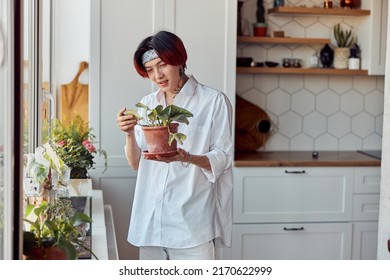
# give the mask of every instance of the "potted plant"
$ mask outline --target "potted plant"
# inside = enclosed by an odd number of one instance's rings
[[[136,110],[126,110],[125,114],[131,114],[137,118],[138,122],[142,127],[146,141],[148,150],[143,153],[152,155],[157,154],[166,155],[175,154],[177,149],[177,143],[182,144],[186,137],[186,135],[178,132],[179,123],[189,124],[188,117],[194,117],[192,113],[185,109],[174,105],[169,105],[164,108],[161,104],[152,109],[142,103],[137,103],[136,107],[144,109],[146,117],[142,117]]]
[[[62,124],[59,120],[55,120],[51,128],[50,140],[54,149],[67,166],[72,169],[71,170],[70,178],[75,179],[85,179],[89,178],[88,174],[88,170],[92,168],[95,163],[94,158],[97,153],[103,156],[104,160],[105,168],[103,172],[107,169],[107,154],[105,150],[96,148],[93,143],[96,137],[93,133],[93,129],[89,127],[88,123],[83,120],[80,115],[78,115],[66,125]]]
[[[353,70],[359,70],[360,68],[360,48],[358,44],[356,42],[350,49],[350,54],[348,63],[348,69]]]
[[[35,193],[43,197],[43,199],[49,201],[52,196],[55,196],[51,192],[53,187],[52,180],[53,176],[55,175],[57,179],[57,183],[63,185],[63,175],[68,171],[68,167],[54,150],[49,143],[46,143],[36,148],[34,153],[27,154],[26,158],[25,171],[25,179],[24,184],[25,191],[28,189],[35,189]]]
[[[342,28],[340,23],[339,23],[334,26],[333,30],[334,38],[335,38],[337,47],[334,50],[334,60],[333,62],[334,68],[339,69],[344,69],[348,68],[349,48],[356,42],[356,38],[353,33],[351,29],[349,30],[345,30]]]
[[[85,250],[89,252],[97,259],[97,257],[90,249],[88,242],[83,239],[82,233],[87,225],[93,221],[87,214],[76,211],[73,207],[70,200],[64,199],[57,199],[51,202],[43,201],[38,205],[28,204],[25,209],[25,215],[23,220],[26,224],[23,233],[23,256],[28,260],[33,259],[37,260],[50,259],[55,260],[78,259],[82,251]]]
[[[257,9],[256,14],[257,22],[253,24],[253,30],[254,36],[258,36],[263,37],[267,35],[267,24],[265,20],[265,11],[264,7],[263,0],[257,0]]]

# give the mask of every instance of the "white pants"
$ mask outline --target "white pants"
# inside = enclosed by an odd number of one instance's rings
[[[140,247],[140,260],[215,260],[215,256],[214,243],[213,241],[209,241],[198,246],[190,248],[180,249],[167,248],[163,247],[153,246],[144,246]]]

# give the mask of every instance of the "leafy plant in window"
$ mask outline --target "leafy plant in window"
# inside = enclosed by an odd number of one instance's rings
[[[55,150],[67,166],[71,167],[71,178],[88,178],[88,170],[94,167],[94,158],[98,153],[103,156],[104,160],[105,168],[103,172],[107,169],[107,154],[105,150],[96,148],[94,144],[96,137],[93,133],[93,129],[89,127],[88,123],[83,120],[78,114],[75,118],[70,121],[68,125],[63,125],[59,120],[55,120],[51,128],[50,140]]]

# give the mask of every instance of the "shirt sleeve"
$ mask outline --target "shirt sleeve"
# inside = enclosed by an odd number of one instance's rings
[[[232,107],[230,102],[225,94],[221,93],[213,109],[213,119],[211,131],[210,151],[204,155],[208,157],[211,166],[211,170],[201,169],[209,181],[213,183],[231,167],[233,159],[232,123]]]

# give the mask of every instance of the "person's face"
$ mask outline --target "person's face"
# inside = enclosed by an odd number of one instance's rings
[[[175,93],[175,89],[177,89],[179,85],[180,79],[180,70],[179,72],[181,66],[175,66],[167,64],[159,58],[157,58],[150,61],[146,62],[144,66],[147,72],[148,76],[162,91]]]

